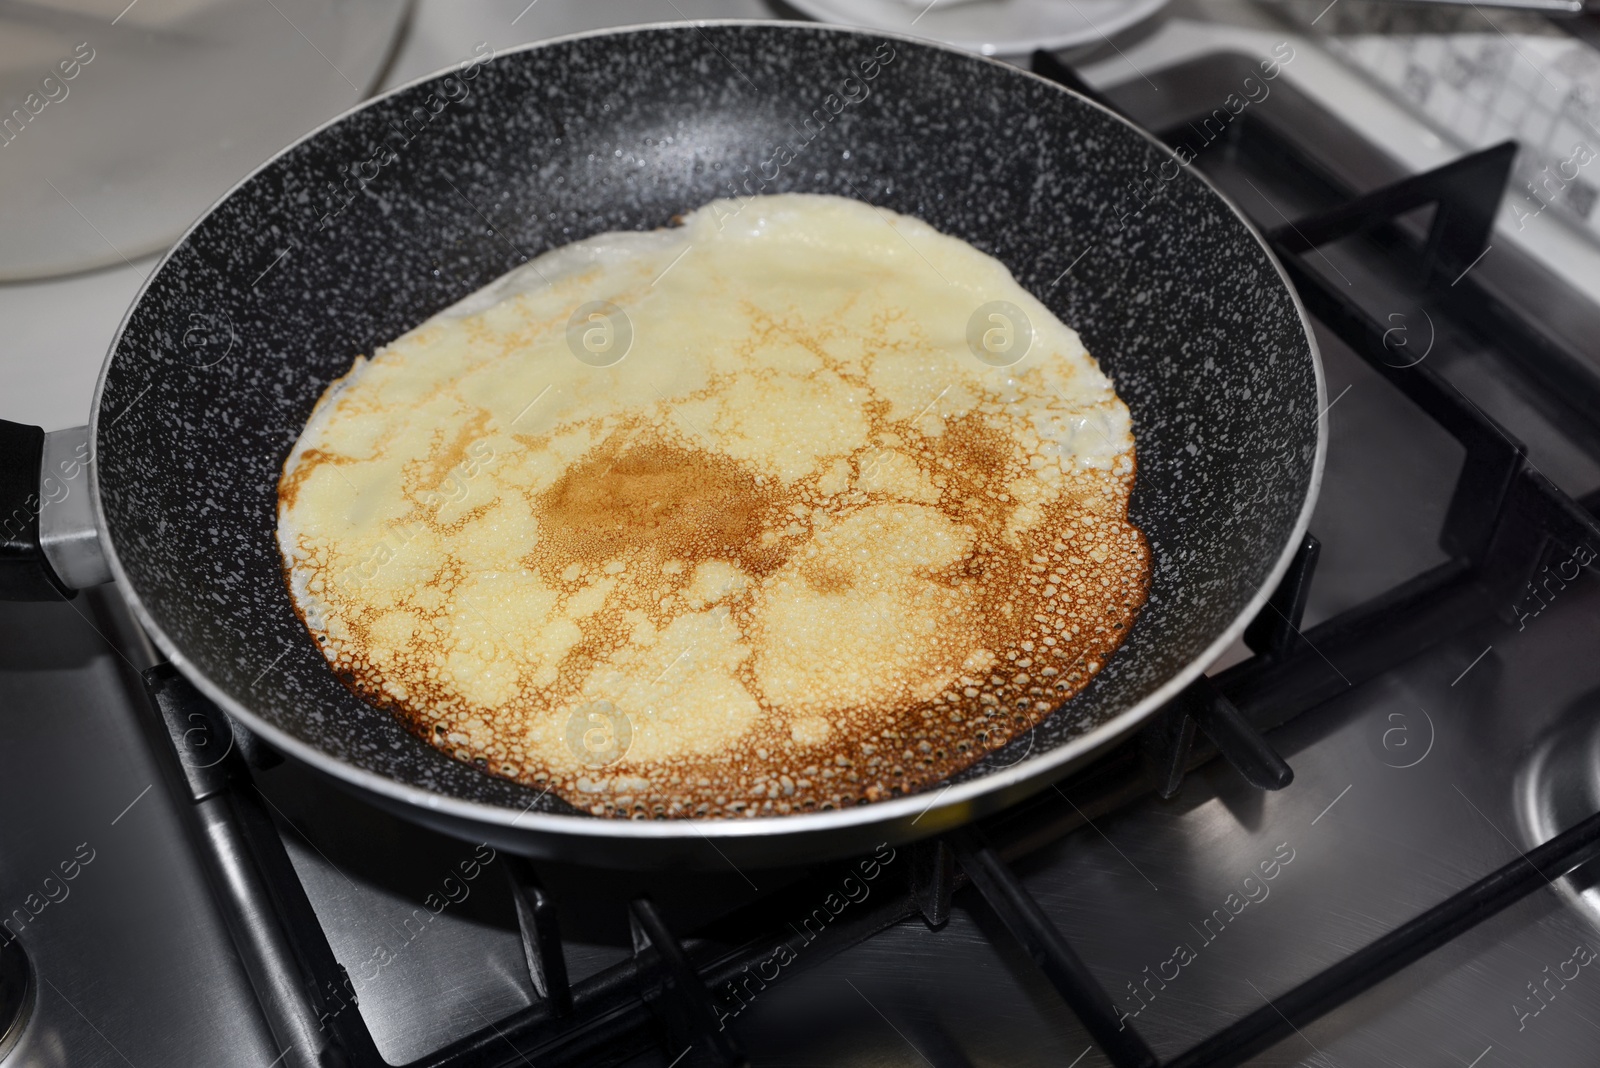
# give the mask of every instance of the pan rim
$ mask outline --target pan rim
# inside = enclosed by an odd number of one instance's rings
[[[1284,547],[1259,588],[1212,642],[1152,692],[1094,728],[1044,752],[971,780],[864,805],[781,816],[710,819],[635,820],[532,811],[543,792],[519,812],[511,807],[468,800],[410,784],[350,764],[272,724],[209,679],[155,621],[133,587],[117,553],[100,492],[98,463],[89,463],[89,497],[110,571],[132,613],[171,663],[208,698],[281,751],[347,785],[441,815],[504,830],[593,839],[664,841],[792,837],[927,819],[926,832],[899,838],[923,837],[969,821],[1001,805],[984,806],[985,798],[1044,789],[1072,764],[1130,732],[1194,681],[1241,636],[1285,576],[1308,530],[1324,474],[1328,435],[1327,390],[1322,360],[1311,319],[1288,274],[1261,233],[1236,204],[1199,169],[1183,167],[1224,204],[1266,255],[1297,313],[1311,360],[1317,395],[1316,442],[1307,492]],[[1057,83],[997,59],[915,36],[803,21],[749,18],[669,21],[605,28],[548,38],[497,51],[494,58],[592,38],[704,27],[773,28],[898,42],[1001,68],[1066,94],[1112,118],[1176,161],[1178,156],[1152,134],[1108,108]],[[354,105],[294,140],[243,177],[195,219],[150,271],[118,325],[92,394],[89,431],[92,453],[98,453],[102,397],[127,326],[156,278],[195,232],[222,204],[287,154],[361,110],[451,73],[454,65],[424,75]]]

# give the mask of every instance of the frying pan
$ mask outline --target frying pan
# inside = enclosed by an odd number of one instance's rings
[[[165,257],[123,322],[98,383],[89,431],[88,493],[45,509],[44,523],[7,540],[4,580],[14,596],[112,577],[155,642],[203,693],[268,743],[411,819],[513,851],[618,866],[761,866],[836,857],[945,830],[1037,791],[1140,722],[1194,679],[1242,630],[1276,586],[1308,524],[1325,454],[1324,379],[1302,307],[1260,238],[1224,198],[1150,136],[1087,100],[1010,66],[911,39],[805,24],[732,22],[662,25],[570,37],[463,64],[362,105],[284,150],[217,203]],[[290,608],[274,542],[276,481],[284,458],[326,385],[364,355],[530,257],[601,231],[654,228],[717,197],[789,191],[841,194],[914,216],[999,258],[1032,293],[1079,332],[1132,411],[1139,464],[1130,512],[1153,548],[1150,599],[1124,643],[1090,686],[1037,726],[973,767],[925,793],[839,810],[735,821],[626,821],[581,816],[561,801],[443,756],[341,685]],[[0,483],[39,486],[38,430],[7,426],[14,440]],[[45,479],[68,477],[57,441],[44,451]]]

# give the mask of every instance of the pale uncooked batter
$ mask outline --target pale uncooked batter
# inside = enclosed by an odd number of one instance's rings
[[[772,815],[857,804],[919,789],[977,761],[1082,688],[1121,641],[1146,596],[1149,550],[1126,514],[1135,461],[1129,413],[1078,339],[992,258],[915,220],[840,197],[785,195],[711,203],[668,231],[604,234],[543,255],[378,351],[328,388],[285,464],[277,534],[296,608],[341,679],[435,745],[492,773],[546,788],[594,815],[656,817]],[[1022,313],[1020,321],[980,310],[997,300]]]

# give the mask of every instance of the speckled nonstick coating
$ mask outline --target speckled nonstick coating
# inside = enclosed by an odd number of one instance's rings
[[[277,746],[419,820],[530,853],[629,866],[786,863],[845,854],[943,829],[1034,791],[1157,708],[1232,640],[1270,592],[1305,526],[1322,466],[1322,376],[1300,306],[1259,239],[1219,195],[1143,133],[1083,99],[1011,67],[928,44],[826,27],[761,22],[658,26],[550,41],[404,88],[353,111],[283,152],[216,205],[167,257],[128,316],[103,374],[94,413],[97,497],[118,580],[160,645],[205,692]],[[276,477],[316,398],[351,363],[529,257],[607,229],[652,229],[765,173],[763,190],[845,194],[917,217],[1002,259],[1024,285],[1079,332],[1133,412],[1140,470],[1131,512],[1154,550],[1150,600],[1122,648],[1090,687],[1039,726],[941,790],[855,808],[759,820],[633,821],[599,819],[443,756],[341,686],[291,610],[274,542]],[[346,206],[327,196],[355,168]],[[797,155],[786,167],[768,163],[781,142]]]

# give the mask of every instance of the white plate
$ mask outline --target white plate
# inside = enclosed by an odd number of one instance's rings
[[[1163,7],[1168,0],[937,0],[930,7],[907,0],[788,0],[793,7],[818,21],[918,35],[986,55],[1025,54],[1039,48],[1055,50],[1098,41],[1147,18]]]
[[[410,0],[7,0],[0,0],[0,114],[11,122],[0,134],[0,281],[46,277],[129,261],[165,248],[224,191],[281,147],[365,97],[388,54]]]

